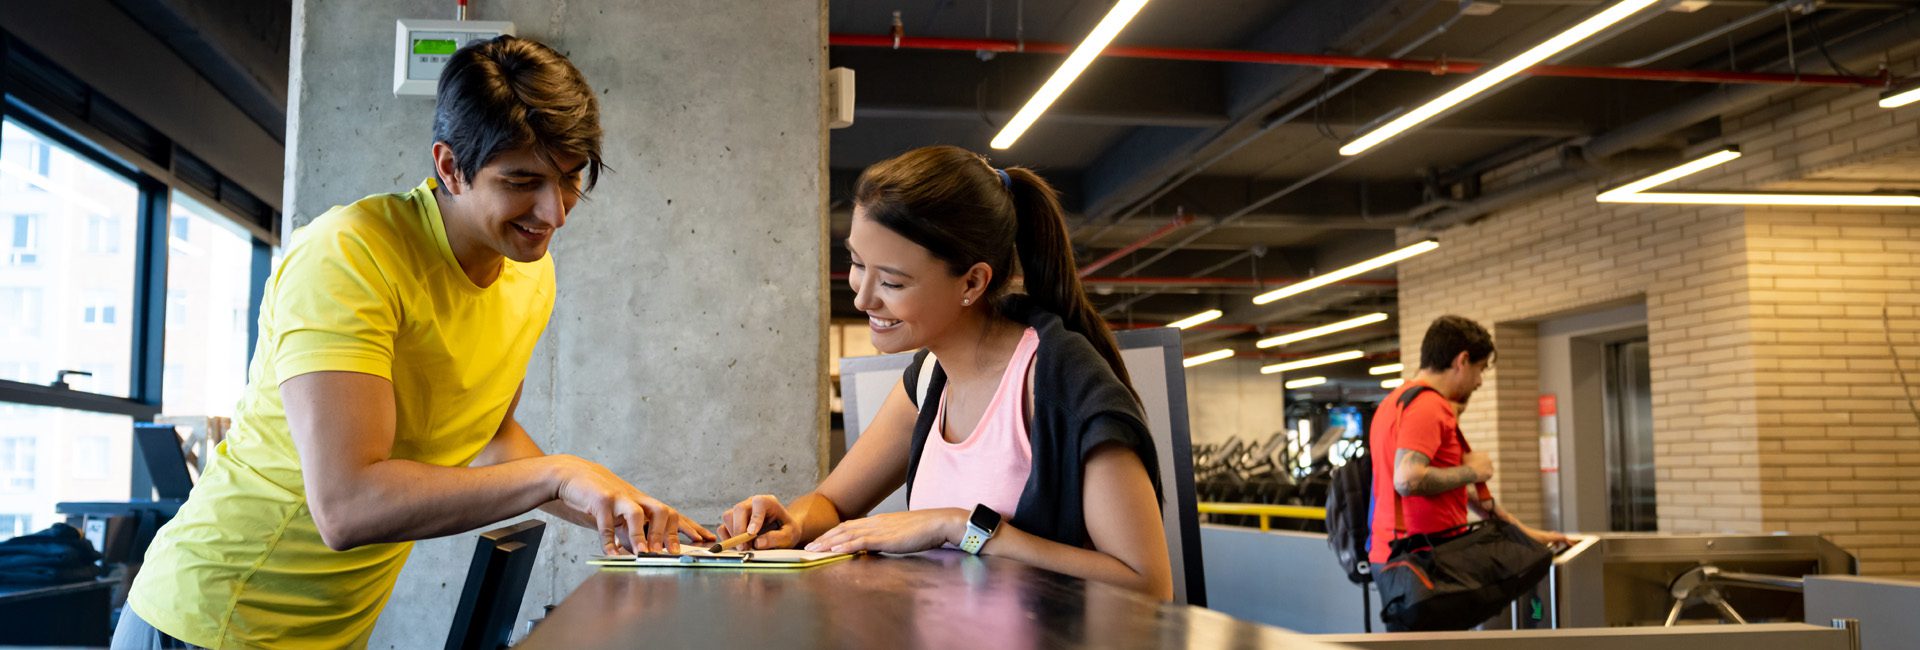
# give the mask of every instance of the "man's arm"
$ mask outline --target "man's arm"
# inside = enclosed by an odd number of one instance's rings
[[[1563,533],[1532,528],[1494,502],[1483,503],[1477,498],[1469,498],[1469,507],[1483,519],[1498,518],[1518,527],[1528,536],[1544,546],[1571,546],[1571,540]]]
[[[482,467],[449,468],[390,457],[395,435],[395,406],[391,382],[378,376],[351,372],[317,372],[295,376],[279,386],[288,423],[300,456],[308,504],[322,538],[332,549],[343,550],[368,544],[414,540],[457,533],[514,516],[559,498],[574,510],[589,513],[608,553],[620,552],[617,540],[629,530],[634,544],[650,551],[678,544],[673,531],[684,526],[676,511],[639,491],[599,465],[565,455],[525,458]]]
[[[542,457],[546,455],[523,427],[516,422],[515,414],[524,388],[518,388],[499,429],[470,467],[483,467]],[[591,515],[572,509],[557,499],[541,505],[539,509],[551,515],[579,526],[591,529],[596,525]]]
[[[1475,451],[1464,454],[1462,465],[1456,467],[1436,468],[1430,466],[1431,459],[1424,453],[1407,449],[1398,449],[1395,455],[1393,483],[1396,491],[1403,496],[1430,496],[1491,479],[1493,475],[1490,459]]]

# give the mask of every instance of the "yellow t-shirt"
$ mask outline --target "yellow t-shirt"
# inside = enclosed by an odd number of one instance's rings
[[[300,230],[267,285],[260,315],[258,343],[234,427],[178,515],[158,532],[128,598],[135,612],[159,630],[191,644],[211,647],[364,648],[412,545],[408,543],[376,544],[336,553],[325,545],[307,508],[300,460],[288,428],[278,387],[287,378],[318,371],[350,371],[380,376],[392,381],[397,411],[392,457],[443,466],[465,466],[477,456],[501,424],[555,303],[552,256],[527,265],[508,260],[496,281],[486,289],[474,285],[453,257],[429,179],[409,193],[376,195],[330,211]]]

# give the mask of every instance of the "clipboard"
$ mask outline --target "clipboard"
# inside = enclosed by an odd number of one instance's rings
[[[792,570],[805,569],[850,559],[856,554],[850,553],[814,552],[792,549],[711,552],[695,547],[683,546],[680,554],[649,554],[605,556],[588,559],[588,564],[609,568],[678,568],[691,569],[714,568],[744,570]]]

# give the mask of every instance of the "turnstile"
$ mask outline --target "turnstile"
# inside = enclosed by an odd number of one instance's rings
[[[1798,583],[1801,576],[1820,574],[1857,575],[1855,557],[1817,534],[1679,534],[1612,533],[1580,537],[1574,546],[1558,555],[1548,578],[1530,593],[1519,598],[1506,615],[1485,627],[1514,629],[1693,625],[1697,624],[1797,622],[1804,620],[1804,606]]]

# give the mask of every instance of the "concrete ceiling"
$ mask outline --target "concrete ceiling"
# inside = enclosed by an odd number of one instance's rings
[[[1244,285],[1166,287],[1123,284],[1115,276],[1238,278],[1300,276],[1333,269],[1392,249],[1393,227],[1478,196],[1481,176],[1499,165],[1584,142],[1728,86],[1711,84],[1547,77],[1528,78],[1358,159],[1341,159],[1338,144],[1394,112],[1427,100],[1466,78],[1384,70],[1354,82],[1355,70],[1104,57],[1009,151],[989,151],[987,141],[1062,59],[1057,55],[830,47],[830,64],[853,68],[859,77],[855,125],[831,133],[836,240],[846,232],[846,191],[862,167],[913,147],[949,143],[989,154],[997,164],[1035,166],[1063,191],[1083,264],[1140,239],[1181,211],[1201,219],[1093,274],[1095,300],[1115,323],[1153,324],[1219,305],[1230,313],[1216,328],[1187,332],[1190,345],[1243,347],[1265,333],[1293,330],[1372,310],[1394,311],[1391,270],[1370,277],[1387,285],[1331,290],[1280,309],[1253,309]],[[1119,45],[1388,56],[1411,59],[1498,60],[1516,53],[1611,3],[1596,0],[1505,0],[1492,15],[1454,17],[1458,2],[1423,0],[1303,0],[1296,3],[1186,0],[1150,3],[1115,43]],[[1697,11],[1656,14],[1560,62],[1566,65],[1748,71],[1787,57],[1788,20],[1769,2],[1719,0]],[[1077,43],[1111,4],[1086,0],[831,0],[831,34],[885,35],[897,9],[907,36]],[[1914,10],[1909,2],[1847,2],[1792,15],[1794,55],[1804,72],[1832,73],[1819,47],[1842,43],[1851,35]],[[1883,183],[1920,169],[1912,160],[1890,160],[1878,166],[1828,171],[1825,182]],[[843,284],[835,291],[834,316],[858,318]],[[1183,249],[1136,269],[1137,264],[1200,231]],[[1205,232],[1216,218],[1245,213],[1231,224]],[[1396,348],[1391,326],[1369,334]],[[1262,125],[1290,112],[1295,118],[1263,130]],[[1270,202],[1261,200],[1290,187],[1294,191]],[[1675,127],[1677,144],[1693,137]],[[1316,349],[1354,342],[1330,339]]]

